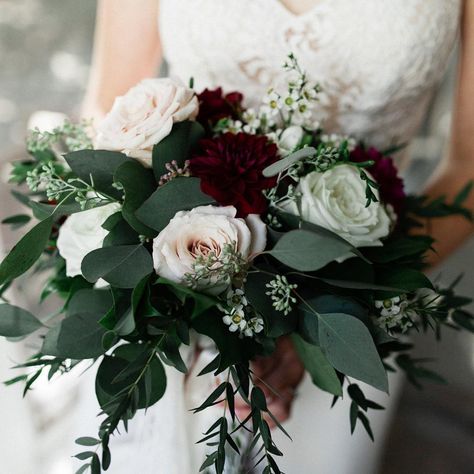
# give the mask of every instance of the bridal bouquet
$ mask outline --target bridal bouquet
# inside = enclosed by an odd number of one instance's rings
[[[390,154],[348,137],[325,134],[324,127],[313,119],[320,92],[290,54],[285,85],[269,90],[258,109],[245,108],[240,92],[225,94],[219,89],[198,93],[171,79],[147,79],[116,100],[112,110],[98,126],[67,124],[51,133],[32,132],[28,141],[29,160],[13,163],[11,181],[21,187],[12,192],[30,212],[5,219],[4,224],[30,227],[0,265],[0,335],[17,340],[38,331],[42,346],[22,367],[28,372],[6,383],[24,381],[26,393],[43,372],[50,378],[84,365],[96,369],[96,392],[103,414],[98,436],[76,440],[85,450],[76,456],[85,463],[77,473],[106,471],[112,463],[108,440],[139,411],[157,403],[166,391],[165,363],[184,373],[189,370],[179,349],[204,335],[211,339],[219,354],[201,373],[215,373],[219,382],[196,412],[220,403],[222,414],[203,436],[210,449],[202,468],[222,473],[231,450],[243,454],[237,438],[240,429],[250,433],[255,464],[262,463],[264,473],[280,473],[275,457],[282,455],[273,440],[267,419],[277,421],[268,410],[264,391],[249,365],[253,358],[272,354],[280,337],[289,337],[315,385],[339,398],[345,390],[352,401],[349,418],[352,431],[359,421],[372,437],[367,411],[383,408],[365,397],[358,380],[388,393],[387,372],[399,368],[417,385],[420,379],[442,380],[410,355],[411,345],[406,335],[415,330],[433,330],[438,337],[442,326],[473,331],[473,317],[463,308],[471,300],[454,295],[453,286],[444,287],[432,283],[422,272],[434,240],[422,232],[422,220],[457,214],[472,217],[461,205],[469,193],[469,185],[451,202],[407,196]],[[42,319],[6,301],[4,294],[13,281],[26,273],[31,279],[46,271],[49,279],[38,300],[59,294],[56,313]],[[240,420],[235,411],[235,397],[241,397],[250,409],[250,416]]]

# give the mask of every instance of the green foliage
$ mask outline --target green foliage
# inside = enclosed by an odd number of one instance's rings
[[[62,320],[61,322],[49,330],[45,337],[41,351],[45,355],[50,355],[62,358],[78,359],[79,360],[95,358],[105,353],[106,349],[103,345],[102,341],[104,336],[107,331],[99,323],[99,319],[96,314],[89,313],[85,311],[81,313],[75,313]]]
[[[464,207],[464,203],[472,192],[473,182],[471,181],[464,186],[450,204],[447,200],[445,195],[431,200],[426,196],[410,196],[406,201],[406,214],[410,217],[415,217],[415,226],[420,218],[425,219],[440,218],[455,215],[461,216],[470,221],[473,219],[472,211]]]
[[[105,194],[114,198],[121,198],[122,192],[114,186],[114,176],[118,168],[126,161],[132,161],[125,155],[118,152],[99,150],[82,150],[66,154],[65,158],[76,177],[92,185],[95,190]]]
[[[179,177],[168,182],[156,190],[144,203],[136,212],[137,217],[142,223],[159,232],[164,228],[175,215],[179,211],[192,209],[198,206],[206,205],[214,203],[214,199],[203,193],[200,188],[200,180],[197,178],[191,178]]]
[[[105,356],[97,372],[96,387],[96,392],[99,403],[103,410],[110,414],[114,408],[113,401],[132,390],[137,390],[136,409],[145,409],[156,403],[164,395],[166,388],[166,375],[162,364],[151,346],[140,344],[127,344],[117,348],[111,356]]]
[[[399,288],[399,291],[390,292],[376,292],[375,299],[383,299],[403,293],[414,291],[424,288],[433,289],[433,285],[429,279],[420,271],[409,268],[391,266],[378,269],[376,280],[383,286],[395,288]]]
[[[318,342],[323,353],[334,368],[342,373],[355,378],[384,391],[388,392],[388,382],[387,375],[370,333],[366,326],[356,317],[342,313],[319,313],[312,299],[301,304],[301,311],[306,312],[318,318]]]
[[[319,314],[335,312],[351,315],[359,319],[366,324],[370,324],[367,310],[353,300],[343,296],[329,295],[322,295],[310,300],[311,307]],[[298,330],[300,334],[305,340],[311,344],[319,345],[319,324],[317,315],[312,311],[308,311],[306,306],[301,304],[299,314],[299,325]]]
[[[0,285],[10,281],[21,275],[31,268],[35,262],[39,259],[47,244],[50,236],[53,222],[51,217],[39,223],[28,232],[13,248],[0,265]]]
[[[1,223],[5,225],[10,225],[12,230],[16,230],[20,228],[26,224],[31,220],[31,216],[23,214],[21,214],[17,215],[11,216],[2,220]]]
[[[380,390],[388,392],[388,382],[387,375],[369,331],[361,321],[351,316],[341,313],[319,314],[319,341],[323,352],[333,367],[339,371],[371,385]]]
[[[29,312],[21,308],[4,303],[0,304],[0,335],[6,337],[13,337],[11,338],[22,337],[28,335],[43,327],[43,324],[34,316]]]
[[[322,351],[318,346],[307,343],[300,337],[296,334],[292,334],[292,340],[295,348],[301,360],[312,379],[313,383],[321,389],[330,393],[336,396],[342,396],[342,387],[336,372],[324,355]]]
[[[90,282],[94,282],[101,278],[117,288],[134,288],[142,279],[153,271],[153,263],[150,253],[141,245],[123,245],[112,247],[106,247],[92,251],[82,260],[82,272],[85,278]]]
[[[103,344],[103,338],[107,331],[100,323],[101,319],[111,307],[113,302],[109,291],[88,289],[83,289],[76,292],[71,298],[66,309],[66,317],[48,331],[44,340],[41,352],[46,355],[80,360],[84,359],[95,358],[105,353],[106,349]]]
[[[401,354],[396,357],[396,364],[405,374],[412,385],[421,390],[422,386],[421,380],[443,385],[447,384],[446,380],[436,372],[425,367],[423,367],[423,364],[431,361],[428,359],[416,359],[405,353],[406,354]]]
[[[143,167],[138,161],[126,161],[117,168],[114,177],[114,181],[122,186],[124,193],[124,201],[122,209],[122,213],[124,218],[133,229],[141,235],[151,238],[155,237],[156,232],[140,222],[135,215],[135,211],[151,196],[156,188],[156,183],[152,171]]]
[[[411,257],[421,256],[430,250],[434,241],[431,237],[423,236],[410,236],[408,237],[398,237],[384,243],[383,247],[368,249],[365,252],[368,257],[375,263],[384,264]]]
[[[237,334],[229,332],[226,326],[222,322],[222,312],[213,310],[203,313],[198,317],[193,319],[191,327],[199,333],[210,337],[215,343],[219,352],[219,361],[218,372],[221,372],[232,365],[239,363],[244,363],[263,352],[264,348],[253,339],[249,338],[239,338]]]
[[[218,301],[212,297],[203,293],[200,293],[184,286],[161,277],[159,277],[156,282],[157,285],[164,285],[170,289],[179,299],[183,305],[189,300],[193,301],[192,307],[191,318],[195,318],[199,316],[217,305]]]
[[[276,244],[273,249],[267,252],[281,262],[291,268],[301,271],[315,271],[322,268],[336,259],[345,256],[351,252],[352,245],[341,240],[324,235],[319,235],[314,232],[307,230],[295,230],[284,234]]]
[[[73,294],[67,306],[66,313],[69,316],[79,313],[88,313],[98,315],[104,315],[109,311],[113,304],[112,294],[109,290],[87,289],[81,289]]]
[[[198,122],[190,121],[175,123],[170,134],[153,147],[153,170],[157,181],[168,172],[166,164],[175,161],[179,167],[184,167],[186,159],[190,158],[190,153],[204,135],[204,129]]]
[[[226,470],[233,469],[234,465],[227,465],[231,459],[230,452],[235,452],[239,458],[244,455],[241,450],[245,449],[252,457],[255,467],[265,461],[267,465],[262,472],[269,473],[281,473],[274,457],[283,455],[272,439],[272,433],[264,417],[272,419],[280,431],[291,439],[288,434],[268,408],[265,395],[261,388],[256,386],[252,375],[247,366],[243,365],[236,365],[229,368],[226,381],[217,386],[204,402],[193,411],[197,413],[222,402],[223,414],[212,424],[198,443],[205,443],[209,448],[209,454],[200,469],[200,473],[213,465],[216,473],[222,473]],[[250,413],[244,420],[237,420],[235,412],[235,397],[238,393],[247,405]],[[242,446],[238,437],[239,430],[244,429],[248,431],[251,426],[252,441],[248,447]],[[261,445],[257,450],[257,444]],[[249,387],[252,382],[253,387]]]
[[[103,242],[103,247],[115,247],[125,245],[136,245],[140,244],[140,239],[137,233],[123,217],[122,212],[117,212],[117,213],[109,217],[103,227],[110,231],[109,232]]]
[[[287,170],[294,165],[305,158],[310,157],[315,155],[317,151],[315,148],[309,147],[305,147],[274,163],[263,170],[263,175],[266,177],[272,177],[277,176],[281,173]]]

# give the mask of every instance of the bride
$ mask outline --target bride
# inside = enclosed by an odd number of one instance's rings
[[[422,122],[431,98],[445,70],[449,56],[461,31],[462,48],[451,144],[445,159],[426,187],[427,194],[434,197],[442,194],[452,196],[465,182],[468,175],[474,175],[474,0],[290,0],[122,0],[99,1],[97,33],[92,73],[83,115],[99,118],[109,110],[114,99],[143,78],[153,76],[162,60],[166,60],[170,74],[187,82],[192,76],[197,90],[223,85],[229,91],[238,90],[244,92],[247,104],[255,103],[270,85],[279,81],[283,72],[281,65],[287,53],[293,52],[312,79],[319,82],[323,89],[322,100],[315,119],[324,120],[325,128],[333,132],[353,135],[383,149],[400,144],[409,144]],[[314,388],[303,376],[303,369],[290,343],[283,340],[274,356],[254,362],[254,370],[283,396],[271,400],[270,409],[287,427],[294,439],[293,443],[280,438],[278,443],[285,455],[280,465],[286,473],[353,474],[374,472],[384,433],[389,421],[398,379],[392,379],[392,403],[366,389],[369,395],[390,408],[373,419],[377,443],[375,448],[362,431],[350,437],[348,401],[340,402],[330,411],[330,397]],[[208,424],[205,418],[187,414],[188,410],[202,402],[215,380],[198,377],[183,378],[170,371],[168,392],[164,399],[144,416],[139,414],[130,426],[130,432],[116,440],[112,470],[114,474],[135,472],[145,474],[195,474],[204,458],[204,447],[193,445]],[[440,221],[430,230],[438,242],[432,263],[453,251],[473,231],[470,225],[454,217]],[[192,364],[196,374],[213,357],[210,349],[201,351]],[[239,472],[229,466],[228,473]],[[399,159],[407,158],[405,151]]]

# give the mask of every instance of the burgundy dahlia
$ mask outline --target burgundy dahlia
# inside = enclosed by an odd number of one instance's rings
[[[216,124],[220,119],[227,118],[237,119],[242,107],[243,95],[238,92],[232,92],[224,95],[221,87],[218,88],[213,90],[206,89],[198,95],[199,104],[200,104],[197,120],[206,127]]]
[[[276,145],[268,141],[266,137],[241,133],[237,134],[227,133],[212,139],[202,140],[200,144],[201,151],[189,161],[191,173],[201,179],[201,188],[203,192],[213,197],[221,205],[232,205],[236,207],[240,218],[253,213],[260,214],[266,211],[267,203],[262,191],[272,187],[276,184],[276,178],[265,178],[262,173],[263,169],[278,160]]]
[[[381,199],[386,203],[391,204],[398,215],[402,209],[406,196],[404,189],[404,185],[403,181],[398,175],[398,171],[391,157],[385,156],[375,148],[370,148],[366,149],[359,145],[351,154],[351,160],[357,162],[374,161],[374,165],[368,168],[368,170],[380,186],[379,190]]]

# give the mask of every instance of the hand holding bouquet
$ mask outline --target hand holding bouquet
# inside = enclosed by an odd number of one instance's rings
[[[77,456],[86,462],[79,472],[107,470],[111,463],[109,440],[122,423],[126,426],[137,412],[159,402],[166,389],[165,363],[184,373],[188,370],[179,349],[191,343],[192,332],[211,338],[218,355],[201,373],[215,373],[221,382],[196,411],[222,403],[222,413],[202,439],[209,444],[209,454],[202,467],[222,474],[230,451],[242,452],[235,439],[243,429],[252,434],[247,450],[257,452],[255,463],[264,463],[264,473],[280,473],[276,460],[280,454],[266,420],[271,419],[283,429],[268,408],[265,395],[249,364],[256,357],[272,354],[280,337],[290,338],[314,384],[339,399],[346,390],[352,401],[350,413],[351,431],[359,421],[372,437],[367,411],[382,408],[365,397],[357,380],[388,393],[387,370],[402,369],[416,385],[422,378],[440,379],[409,355],[412,347],[405,335],[414,330],[432,330],[438,335],[443,326],[473,331],[473,317],[462,308],[471,300],[454,295],[453,287],[435,286],[422,272],[434,240],[428,235],[415,235],[423,220],[457,214],[472,218],[461,205],[471,189],[469,184],[453,202],[406,196],[393,160],[385,153],[348,137],[325,134],[324,127],[313,120],[320,87],[310,82],[292,55],[287,62],[288,82],[282,90],[271,88],[258,109],[245,109],[241,93],[223,94],[220,89],[196,92],[170,79],[147,79],[116,100],[114,108],[89,138],[84,126],[68,124],[50,134],[32,133],[28,143],[30,158],[13,164],[11,182],[29,186],[29,192],[13,191],[30,212],[11,217],[3,222],[18,227],[34,219],[40,221],[25,234],[0,265],[1,295],[22,274],[32,279],[38,271],[48,271],[49,281],[40,297],[41,301],[55,293],[63,299],[56,319],[44,320],[6,301],[0,307],[0,335],[19,339],[38,331],[42,339],[41,349],[20,367],[31,371],[12,380],[26,382],[26,392],[44,371],[51,378],[95,361],[96,393],[104,415],[97,438],[80,438],[77,443],[89,447]],[[240,420],[234,408],[237,396],[249,407],[249,416]]]

